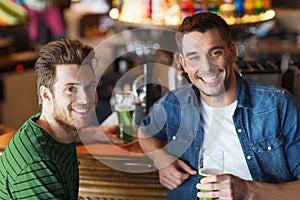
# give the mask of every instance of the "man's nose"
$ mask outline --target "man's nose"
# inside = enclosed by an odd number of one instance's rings
[[[84,104],[88,103],[91,99],[91,97],[88,92],[82,89],[83,90],[81,90],[75,95],[74,99],[77,103]]]
[[[206,56],[202,56],[199,63],[199,71],[204,72],[204,73],[207,72],[215,71],[217,68],[217,67],[214,62],[212,58],[207,54],[204,55]]]

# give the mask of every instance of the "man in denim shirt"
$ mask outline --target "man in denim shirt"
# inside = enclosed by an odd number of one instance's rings
[[[138,134],[141,147],[152,160],[159,171],[160,181],[168,190],[167,195],[169,200],[183,200],[197,199],[197,195],[203,198],[267,200],[299,199],[300,195],[300,144],[300,109],[291,94],[274,86],[245,81],[239,74],[235,72],[233,64],[237,55],[236,48],[231,39],[230,30],[225,21],[217,15],[212,13],[202,13],[185,18],[179,29],[179,33],[176,38],[180,51],[180,63],[187,73],[192,84],[183,87],[170,92],[153,105],[150,113],[144,120]],[[207,145],[215,145],[223,149],[225,155],[224,174],[210,176],[199,181],[197,173],[199,148]],[[198,192],[198,189],[215,190],[212,192]],[[220,129],[215,129],[218,125]],[[214,131],[210,131],[211,127]]]

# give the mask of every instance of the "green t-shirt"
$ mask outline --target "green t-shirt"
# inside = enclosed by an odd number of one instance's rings
[[[73,200],[78,199],[79,179],[78,162],[75,142],[70,144],[61,144],[56,141],[44,130],[34,122],[40,117],[40,112],[34,115],[23,124],[11,140],[0,158],[0,200],[15,199],[60,199]]]

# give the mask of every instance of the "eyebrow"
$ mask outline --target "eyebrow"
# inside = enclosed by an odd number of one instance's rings
[[[65,86],[76,86],[81,84],[76,82],[75,82],[73,83],[67,83],[63,85]],[[89,82],[87,85],[97,84],[97,82],[95,81],[91,81],[93,82]]]
[[[191,52],[189,52],[185,54],[185,58],[186,57],[197,54],[199,52],[193,51]]]
[[[224,47],[219,45],[217,45],[212,47],[209,49],[209,53],[210,52],[216,49],[224,49]],[[185,56],[186,57],[197,54],[199,52],[195,51],[191,51],[191,52],[186,53]]]
[[[212,46],[214,47],[210,48],[209,52],[210,52],[216,49],[224,49],[224,47],[223,46],[215,45],[217,46]]]
[[[81,84],[77,83],[73,82],[75,83],[67,83],[63,85],[65,86],[70,86],[79,85]]]

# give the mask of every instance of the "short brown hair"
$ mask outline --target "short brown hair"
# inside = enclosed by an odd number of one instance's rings
[[[53,86],[55,82],[56,78],[56,66],[63,64],[75,64],[79,66],[83,63],[87,65],[92,66],[92,60],[94,56],[93,48],[89,46],[85,45],[80,41],[76,39],[61,39],[61,40],[50,42],[43,47],[40,51],[39,56],[35,64],[36,79],[37,83],[37,88],[39,101],[39,105],[42,105],[42,101],[39,92],[39,88],[43,85],[48,88],[49,88],[52,93],[55,91]]]
[[[231,31],[228,25],[224,19],[218,15],[214,13],[209,12],[205,12],[203,13],[199,13],[192,16],[186,17],[181,24],[178,29],[178,33],[176,35],[176,40],[179,50],[182,50],[182,41],[184,34],[191,32],[196,31],[203,33],[211,29],[217,28],[220,33],[221,37],[227,42],[228,46],[230,46],[232,42],[231,37]]]

